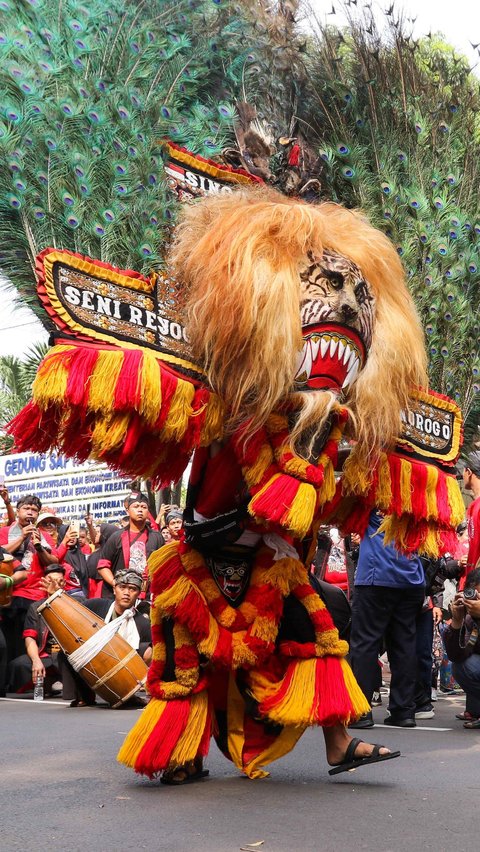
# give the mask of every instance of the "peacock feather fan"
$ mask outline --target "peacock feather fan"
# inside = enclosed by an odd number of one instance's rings
[[[258,74],[258,59],[251,56],[247,19],[235,15],[228,0],[151,0],[142,2],[94,0],[0,0],[0,271],[21,297],[49,324],[36,300],[33,270],[36,253],[49,246],[73,250],[112,264],[144,273],[162,264],[162,248],[175,213],[175,202],[167,193],[163,171],[161,140],[166,137],[204,156],[215,157],[233,136],[235,104],[241,85],[244,96],[251,66]]]
[[[392,5],[380,26],[369,5],[346,4],[344,8],[349,24],[339,27],[319,21],[306,58],[308,84],[304,87],[296,116],[310,148],[318,150],[322,161],[322,195],[363,210],[392,239],[405,266],[409,284],[423,320],[430,359],[431,386],[456,398],[468,414],[480,385],[475,370],[480,358],[477,317],[480,305],[480,234],[478,208],[478,190],[480,151],[480,80],[440,35],[414,39],[410,22]]]

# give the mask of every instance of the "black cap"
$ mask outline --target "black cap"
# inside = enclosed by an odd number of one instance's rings
[[[62,565],[58,564],[51,564],[45,568],[44,574],[46,576],[52,573],[61,573],[65,576],[66,571],[64,567]]]
[[[127,508],[135,502],[139,502],[144,503],[148,506],[148,497],[141,492],[133,492],[128,495],[125,502]]]
[[[123,583],[136,586],[140,591],[142,586],[143,580],[142,575],[135,571],[126,569],[128,570],[121,570],[116,573],[114,577],[114,584]]]
[[[166,523],[168,524],[171,520],[178,519],[182,520],[183,522],[183,514],[181,510],[170,510],[166,516]]]

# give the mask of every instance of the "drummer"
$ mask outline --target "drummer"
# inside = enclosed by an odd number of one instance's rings
[[[104,598],[95,598],[85,601],[83,605],[99,616],[107,623],[112,621],[120,616],[128,609],[134,609],[134,616],[123,623],[117,633],[137,651],[148,666],[152,660],[152,645],[150,621],[146,615],[136,610],[136,606],[142,586],[142,576],[135,571],[124,570],[117,573],[114,580],[114,601]],[[95,703],[95,694],[72,668],[64,654],[60,653],[58,658],[64,686],[67,678],[73,678],[77,685],[78,691],[76,699],[72,701],[71,706],[78,706],[91,705]],[[142,703],[135,696],[128,703]]]

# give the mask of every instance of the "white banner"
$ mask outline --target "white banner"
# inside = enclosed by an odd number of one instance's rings
[[[0,477],[3,477],[14,508],[18,499],[27,494],[35,494],[41,499],[43,508],[54,510],[65,522],[75,519],[83,519],[88,509],[94,518],[101,521],[118,521],[124,514],[123,501],[129,492],[129,480],[123,478],[103,464],[92,462],[77,464],[65,456],[55,453],[20,453],[0,457]],[[0,508],[3,503],[0,497]]]

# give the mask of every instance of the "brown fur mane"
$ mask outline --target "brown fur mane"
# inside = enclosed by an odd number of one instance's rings
[[[311,249],[318,255],[325,247],[353,259],[372,286],[376,299],[376,317],[372,345],[365,367],[345,401],[352,413],[353,435],[364,458],[393,441],[400,430],[400,413],[413,386],[426,384],[426,361],[422,332],[413,301],[407,289],[401,261],[387,237],[371,226],[360,214],[332,203],[311,205],[288,198],[263,187],[204,199],[184,209],[171,256],[176,275],[188,288],[187,327],[194,355],[204,363],[210,384],[225,400],[229,413],[228,428],[251,420],[250,433],[289,397],[303,408],[295,434],[324,418],[334,401],[332,393],[291,394],[297,354],[302,345],[299,309],[300,295],[299,263]]]

